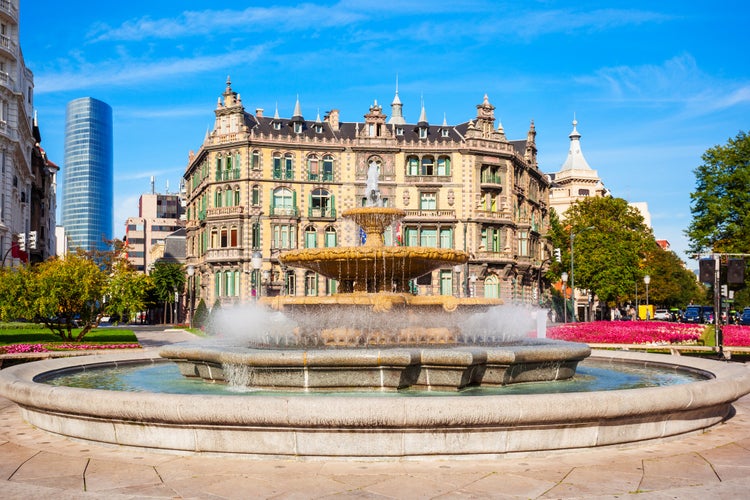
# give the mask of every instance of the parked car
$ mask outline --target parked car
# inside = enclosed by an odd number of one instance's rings
[[[703,317],[703,321],[701,322],[709,324],[714,322],[715,315],[713,306],[703,306],[703,310],[702,313]]]
[[[667,309],[656,309],[654,313],[653,319],[655,320],[662,321],[671,321],[672,317],[671,312]]]
[[[686,323],[704,323],[703,306],[695,305],[688,305],[685,310],[682,317],[682,321]]]
[[[750,325],[750,307],[745,307],[747,308],[744,308],[740,316],[739,323],[742,325]]]

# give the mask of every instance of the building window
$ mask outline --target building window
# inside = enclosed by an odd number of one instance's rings
[[[284,155],[284,170],[283,175],[285,180],[291,180],[294,178],[293,171],[293,156],[290,152]]]
[[[228,245],[228,231],[227,227],[223,226],[222,225],[220,232],[220,247],[225,249]]]
[[[484,297],[489,298],[500,298],[500,281],[496,275],[488,275],[484,282]]]
[[[409,156],[407,159],[407,176],[419,176],[419,161],[418,157],[414,156]]]
[[[443,138],[448,138],[449,136],[449,129],[445,128],[441,129],[441,134]]]
[[[452,270],[440,270],[440,295],[444,295],[449,296],[453,295],[453,274]]]
[[[421,168],[421,175],[426,176],[432,176],[435,174],[434,169],[434,158],[430,155],[422,157]]]
[[[317,274],[313,272],[309,271],[305,273],[305,296],[314,296],[318,295],[317,288]]]
[[[482,230],[482,236],[481,243],[486,251],[491,252],[498,253],[502,252],[502,230],[495,227],[484,227]]]
[[[590,194],[590,193],[589,189],[579,189],[578,191],[578,195],[581,196],[589,196]]]
[[[333,181],[333,177],[334,159],[332,155],[325,155],[323,158],[323,165],[322,180],[328,182]]]
[[[296,232],[296,226],[289,224],[281,224],[273,226],[273,249],[292,249],[296,247],[296,240],[295,236]]]
[[[237,247],[239,246],[238,235],[238,230],[237,226],[233,226],[230,228],[230,232],[229,239],[230,237],[229,245],[232,247]]]
[[[446,156],[439,156],[437,163],[437,176],[451,176],[450,167],[451,162],[450,157]]]
[[[214,206],[217,207],[222,207],[223,205],[223,196],[221,188],[217,188],[215,192]]]
[[[277,121],[274,121],[272,127],[273,125],[273,129],[279,131],[277,130],[281,130],[281,122]]]
[[[296,296],[296,276],[294,270],[287,270],[285,274],[285,279],[286,293],[287,295]]]
[[[303,127],[303,126],[302,122],[296,121],[293,123],[293,127],[294,133],[298,134],[302,133]]]
[[[260,201],[260,195],[261,189],[259,185],[253,185],[252,190],[251,196],[252,196],[251,202],[252,206],[259,206],[261,202]]]
[[[251,169],[254,170],[260,170],[261,166],[260,161],[260,152],[257,150],[253,150],[251,157]]]
[[[210,240],[210,248],[219,248],[218,229],[214,227],[214,228],[211,229]]]
[[[329,226],[325,231],[325,237],[324,246],[330,248],[337,247],[337,234],[335,228]]]
[[[419,127],[419,138],[422,139],[426,139],[428,134],[427,135],[428,131],[427,127]]]
[[[521,257],[529,257],[529,235],[527,231],[518,231],[518,255]]]
[[[481,183],[502,185],[502,178],[499,172],[500,168],[496,166],[482,165],[480,173],[480,181]]]
[[[291,216],[296,215],[296,193],[290,189],[286,188],[278,188],[273,192],[272,209],[271,211],[272,215],[284,215]]]
[[[437,194],[434,192],[420,192],[420,210],[437,210],[436,204]]]
[[[273,178],[277,180],[282,179],[282,157],[280,153],[274,153],[273,158]]]
[[[453,248],[453,232],[452,228],[440,228],[440,248]]]
[[[333,205],[333,197],[328,190],[320,188],[313,190],[310,196],[310,217],[335,217],[335,213]]]
[[[308,226],[305,230],[305,248],[317,248],[317,234],[316,229],[312,226]]]
[[[308,176],[308,180],[315,181],[319,180],[320,176],[319,165],[319,161],[317,155],[311,154],[313,155],[308,156],[307,161]]]

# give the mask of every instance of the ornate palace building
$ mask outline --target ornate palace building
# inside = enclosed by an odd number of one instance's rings
[[[389,118],[376,100],[360,122],[340,122],[338,109],[309,121],[303,117],[298,99],[291,118],[267,117],[260,108],[249,114],[229,81],[215,109],[215,124],[196,154],[191,152],[183,181],[187,210],[187,264],[194,272],[191,283],[197,300],[204,299],[207,305],[247,301],[259,295],[322,295],[336,292],[336,281],[280,264],[279,253],[296,248],[361,245],[359,228],[339,216],[345,210],[364,205],[368,166],[375,163],[380,171],[378,183],[384,205],[403,209],[407,216],[385,233],[386,245],[450,247],[470,253],[468,264],[439,270],[414,282],[413,293],[493,297],[527,303],[538,303],[542,296],[541,272],[550,259],[545,237],[548,226],[549,180],[538,168],[533,121],[524,140],[508,141],[501,124],[495,124],[494,107],[485,95],[474,119],[454,126],[429,124],[423,105],[417,124],[407,124],[402,113],[402,104],[396,91]]]

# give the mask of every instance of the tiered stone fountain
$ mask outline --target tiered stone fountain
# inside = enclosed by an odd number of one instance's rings
[[[285,335],[267,334],[245,345],[219,348],[173,346],[162,350],[161,355],[178,363],[184,376],[224,382],[232,375],[232,383],[259,388],[293,390],[394,390],[408,388],[451,390],[480,386],[497,386],[520,382],[561,380],[572,377],[579,361],[590,355],[588,345],[542,340],[508,339],[490,329],[480,334],[462,329],[470,317],[502,304],[500,299],[435,295],[415,295],[409,292],[409,282],[440,267],[450,267],[468,262],[468,254],[459,250],[425,247],[384,246],[383,231],[404,216],[403,210],[378,206],[379,194],[376,184],[368,187],[372,206],[348,210],[342,216],[353,220],[366,234],[365,244],[356,247],[318,248],[288,251],[280,256],[281,262],[288,266],[312,270],[325,277],[337,280],[339,292],[329,296],[284,296],[265,298],[261,303],[281,312],[297,325]]]

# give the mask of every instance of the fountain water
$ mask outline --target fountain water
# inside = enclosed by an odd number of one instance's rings
[[[377,180],[377,164],[369,166],[366,192],[369,206],[348,210],[341,215],[354,221],[366,234],[365,244],[358,247],[317,248],[288,251],[279,257],[284,265],[312,270],[339,283],[339,293],[329,296],[281,296],[262,299],[261,303],[280,312],[294,322],[291,341],[286,335],[284,345],[293,349],[280,349],[279,342],[258,343],[246,349],[173,346],[162,350],[161,355],[178,363],[184,376],[225,382],[224,368],[230,365],[250,366],[245,385],[262,388],[346,390],[355,389],[397,390],[407,388],[455,390],[478,386],[496,386],[522,382],[560,380],[572,377],[579,361],[590,355],[588,345],[547,340],[511,341],[490,332],[480,332],[473,318],[503,303],[499,299],[435,295],[418,296],[409,292],[411,281],[435,269],[467,263],[467,252],[441,248],[385,246],[382,238],[386,228],[404,216],[403,210],[382,206]],[[322,321],[327,315],[332,321]]]

